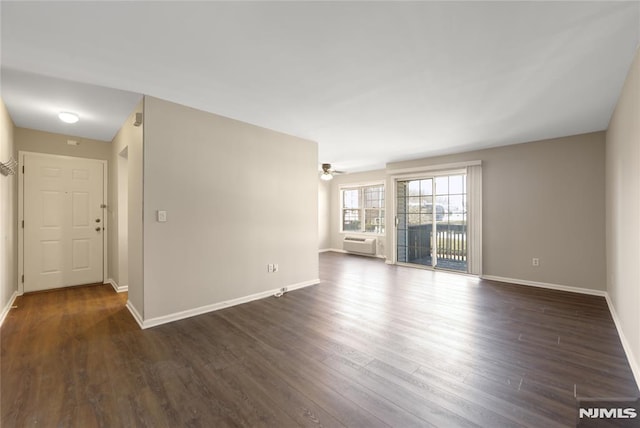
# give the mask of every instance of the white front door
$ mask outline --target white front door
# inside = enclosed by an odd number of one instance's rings
[[[34,154],[25,154],[24,159],[24,291],[28,292],[77,285],[103,282],[104,197],[104,170],[106,166],[103,161],[59,156]]]

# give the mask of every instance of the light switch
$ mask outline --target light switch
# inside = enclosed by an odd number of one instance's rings
[[[158,211],[157,212],[157,221],[160,222],[166,222],[167,220],[167,212],[165,211],[160,210]]]

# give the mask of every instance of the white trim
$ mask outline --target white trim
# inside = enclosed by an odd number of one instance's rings
[[[467,272],[479,276],[483,274],[482,251],[482,237],[483,223],[482,216],[483,212],[482,207],[483,202],[482,189],[482,169],[481,165],[468,167],[466,173],[467,189]]]
[[[0,326],[2,325],[5,319],[12,307],[18,295],[18,291],[14,291],[6,306],[5,306],[0,314]]]
[[[393,180],[394,184],[398,181],[420,180],[424,179],[433,178],[452,175],[467,174],[467,169],[451,169],[447,170],[427,171],[423,171],[406,174],[390,175],[389,177]]]
[[[339,199],[338,204],[339,212],[338,216],[339,220],[339,229],[338,233],[343,234],[360,234],[369,237],[373,236],[376,237],[385,237],[386,233],[387,194],[386,180],[380,180],[364,183],[351,183],[338,185],[338,195]],[[342,192],[345,190],[357,190],[359,191],[367,187],[372,187],[376,186],[382,186],[384,198],[384,208],[374,208],[385,212],[385,232],[381,233],[371,232],[367,232],[363,230],[353,231],[347,231],[343,230],[344,225],[343,220],[343,213],[345,209],[343,206],[343,196]],[[362,207],[357,209],[362,213],[361,226],[364,229],[365,212],[364,201],[362,201]],[[360,191],[359,197],[363,195]]]
[[[321,253],[332,251],[332,249],[330,248],[326,248],[324,249],[319,249],[318,252]]]
[[[17,220],[18,248],[18,264],[17,287],[18,293],[22,295],[24,292],[24,283],[21,281],[24,274],[24,230],[21,226],[21,222],[24,218],[24,175],[21,170],[24,166],[24,157],[26,152],[18,151],[18,157],[19,161],[18,168],[18,216]]]
[[[428,165],[416,167],[396,169],[389,169],[387,166],[386,173],[388,175],[393,175],[413,173],[430,172],[445,170],[463,169],[469,166],[481,165],[483,161],[479,160],[474,161],[458,162],[454,163],[433,165]]]
[[[128,290],[128,285],[121,286],[117,284],[117,282],[113,279],[109,278],[103,283],[107,284],[111,284],[114,290],[118,293],[127,292]]]
[[[391,264],[398,264],[398,233],[397,222],[398,218],[397,205],[397,194],[398,182],[403,181],[426,179],[431,179],[441,176],[461,174],[466,175],[467,190],[466,194],[469,207],[473,206],[474,210],[469,210],[467,214],[467,242],[473,245],[467,247],[467,254],[468,258],[467,271],[458,273],[470,274],[474,276],[482,275],[482,177],[481,168],[477,168],[475,180],[472,187],[470,183],[470,176],[469,167],[482,165],[482,160],[464,162],[436,165],[431,166],[387,171],[387,191],[388,200],[393,201],[390,208],[386,213],[387,224],[386,231],[392,230],[391,241]],[[436,224],[434,220],[432,236],[435,236]],[[435,179],[434,181],[433,197],[435,202]],[[397,174],[403,172],[409,172],[412,174]],[[406,263],[411,267],[416,267],[416,265]],[[432,214],[437,215],[434,209]]]
[[[103,200],[102,204],[105,207],[102,209],[103,229],[103,282],[108,281],[108,255],[109,247],[108,243],[110,232],[108,224],[108,208],[107,204],[108,200],[108,164],[106,160],[103,160]]]
[[[539,282],[488,275],[484,275],[480,278],[488,280],[542,288],[604,297],[606,301],[628,361],[637,384],[640,389],[640,367],[633,353],[632,348],[625,335],[622,329],[620,321],[612,301],[607,291],[600,290],[596,290],[570,286]]]
[[[397,264],[397,239],[398,231],[396,222],[398,214],[397,211],[397,178],[388,175],[386,188],[389,190],[385,195],[391,203],[391,209],[384,214],[387,220],[386,231],[390,231],[391,243],[391,259],[387,259],[387,263],[393,264]]]
[[[137,318],[140,315],[133,314],[134,309],[128,301],[127,306],[142,329],[145,329],[199,315],[238,305],[256,300],[273,296],[276,293],[281,291],[281,288],[270,290],[238,298],[186,310],[141,321]],[[310,286],[320,284],[320,279],[315,279],[286,286],[287,292]]]
[[[52,157],[60,159],[75,160],[82,160],[100,162],[103,166],[103,200],[102,204],[107,205],[108,197],[108,160],[89,158],[25,151],[18,151],[19,162],[18,167],[18,217],[17,222],[18,236],[18,276],[17,280],[18,294],[21,295],[24,293],[24,284],[21,279],[24,274],[24,230],[21,226],[21,223],[24,219],[24,176],[22,169],[25,164],[25,156],[29,155],[31,156]],[[108,223],[108,215],[107,208],[103,208],[103,283],[108,283],[108,253],[109,247],[108,238],[109,234]]]
[[[607,303],[615,325],[624,350],[629,364],[631,368],[633,374],[638,388],[640,388],[640,366],[638,362],[633,353],[632,348],[627,339],[624,333],[618,316],[612,301],[608,293],[606,293],[605,298]]]
[[[362,187],[368,187],[373,186],[382,185],[386,184],[384,179],[381,180],[376,180],[368,182],[349,183],[339,184],[338,186],[338,190],[349,189],[349,188],[354,189]]]
[[[291,285],[286,287],[287,288],[287,292],[296,290],[304,288],[311,286],[320,284],[321,280],[319,279],[315,279],[313,280],[305,281]],[[271,295],[276,294],[273,291]]]
[[[126,307],[142,330],[145,328],[143,319],[130,300],[128,300],[126,304]]]
[[[489,275],[483,275],[479,277],[482,279],[527,286],[563,291],[572,292],[582,294],[592,295],[606,297],[606,291],[602,290],[596,290],[578,287],[556,284],[511,278]]]
[[[573,293],[587,294],[593,296],[597,296],[604,297],[606,301],[614,323],[628,362],[639,389],[640,387],[640,366],[635,358],[631,345],[624,334],[618,315],[609,295],[605,290],[593,290],[589,288],[574,287],[567,285],[552,284],[544,282],[529,281],[524,279],[506,278],[500,276],[484,275],[480,278],[492,281],[504,282],[534,287],[546,288],[552,290],[567,291]]]

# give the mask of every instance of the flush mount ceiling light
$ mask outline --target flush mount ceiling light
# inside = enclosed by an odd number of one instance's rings
[[[59,119],[64,122],[67,123],[71,124],[75,123],[79,121],[79,115],[75,113],[69,112],[65,112],[63,111],[58,114]]]

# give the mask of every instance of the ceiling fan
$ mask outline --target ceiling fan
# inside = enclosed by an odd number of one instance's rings
[[[343,174],[346,172],[342,171],[333,170],[330,163],[323,163],[322,166],[322,173],[319,178],[325,181],[328,181],[332,179],[334,174]]]

